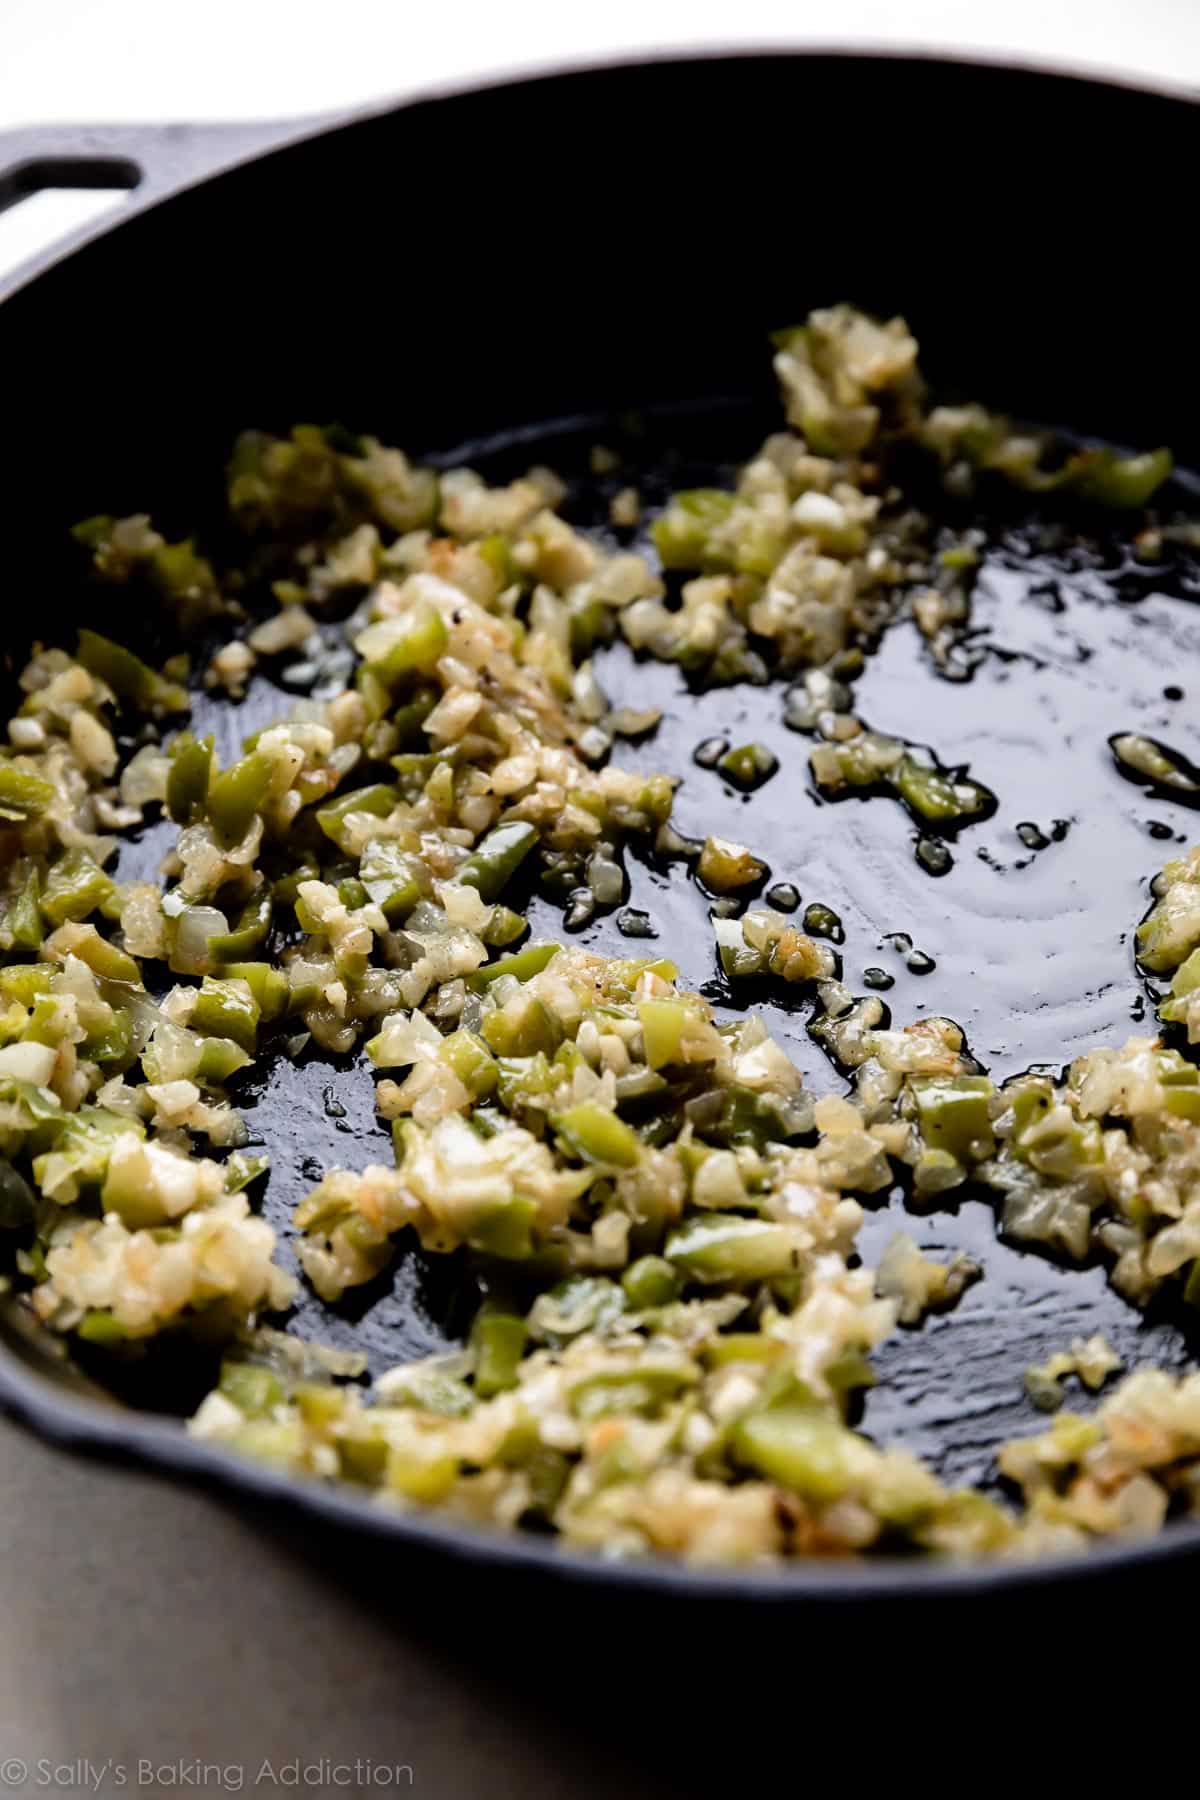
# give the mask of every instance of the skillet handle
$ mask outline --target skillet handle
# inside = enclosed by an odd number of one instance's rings
[[[137,211],[159,199],[250,158],[310,135],[341,116],[331,115],[303,119],[212,124],[55,125],[0,131],[0,214],[29,196],[48,189],[126,189],[125,213]],[[105,218],[74,229],[15,270],[0,270],[0,298],[104,226]]]
[[[306,134],[325,121],[313,119],[221,124],[50,125],[0,132],[0,210],[43,188],[135,188],[140,202],[206,177],[247,158]]]

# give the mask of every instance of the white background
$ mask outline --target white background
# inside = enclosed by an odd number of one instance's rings
[[[217,0],[0,0],[0,126],[44,121],[281,116],[379,97],[469,72],[652,46],[788,40],[849,44],[885,40],[935,47],[955,46],[1106,68],[1182,83],[1200,84],[1200,4],[1193,0],[882,0],[548,0]]]
[[[115,122],[290,117],[401,95],[469,75],[642,50],[713,44],[818,43],[847,46],[887,42],[913,47],[968,49],[1004,59],[1065,63],[1173,85],[1200,87],[1200,0],[903,0],[542,0],[0,0],[0,129],[56,122]],[[0,270],[14,265],[109,203],[90,194],[42,194],[0,215]]]

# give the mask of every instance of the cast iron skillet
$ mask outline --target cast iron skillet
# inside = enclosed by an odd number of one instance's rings
[[[615,66],[441,96],[346,120],[272,126],[35,132],[0,138],[0,206],[43,184],[130,186],[127,206],[0,285],[0,351],[7,421],[3,657],[11,675],[37,637],[62,642],[99,601],[81,582],[63,528],[80,515],[146,509],[170,532],[219,520],[219,472],[236,429],[335,418],[436,456],[463,455],[494,473],[544,459],[576,476],[570,506],[583,522],[604,518],[606,487],[587,473],[587,446],[616,441],[648,496],[728,470],[776,420],[764,331],[838,297],[910,318],[939,388],[1125,444],[1172,443],[1182,465],[1200,465],[1190,311],[1172,279],[1197,131],[1190,100],[1060,75],[912,57],[778,53]],[[806,744],[783,729],[780,686],[687,696],[676,673],[611,653],[601,677],[616,699],[664,706],[660,733],[630,757],[686,775],[676,814],[683,829],[723,829],[767,853],[774,871],[843,915],[847,980],[885,965],[897,1018],[949,1011],[997,1074],[1067,1056],[1130,1028],[1144,1002],[1126,939],[1153,872],[1188,816],[1119,782],[1103,742],[1114,729],[1146,730],[1199,757],[1190,707],[1168,697],[1200,671],[1200,629],[1187,568],[1147,572],[1112,542],[1084,563],[1031,544],[1018,513],[994,539],[976,610],[987,652],[969,684],[935,678],[906,625],[892,632],[858,688],[865,717],[971,764],[1000,794],[996,817],[962,838],[951,873],[936,883],[914,864],[911,827],[885,802],[821,807],[806,785]],[[1200,1546],[1200,1526],[1025,1570],[899,1562],[702,1573],[654,1560],[616,1567],[531,1536],[498,1537],[429,1516],[395,1516],[348,1491],[299,1482],[188,1439],[136,1380],[120,1404],[9,1321],[0,1355],[0,1404],[55,1441],[222,1485],[291,1516],[500,1568],[736,1601],[965,1595],[1188,1556]],[[1037,1422],[1021,1395],[1021,1370],[1082,1330],[1104,1329],[1128,1359],[1184,1365],[1188,1334],[1172,1317],[1142,1320],[1113,1297],[1099,1268],[1068,1272],[999,1242],[987,1207],[965,1200],[956,1212],[902,1220],[924,1246],[975,1248],[988,1272],[955,1313],[887,1346],[866,1428],[913,1443],[950,1478],[985,1480],[994,1443]],[[274,1065],[246,1097],[250,1124],[277,1152],[265,1207],[279,1225],[323,1166],[384,1156],[364,1071],[315,1060]],[[295,1329],[367,1350],[377,1368],[453,1341],[463,1325],[455,1264],[411,1255],[339,1312],[302,1300]],[[631,862],[631,888],[690,982],[714,985],[710,930],[700,898],[679,875]],[[772,742],[782,773],[748,802],[689,762],[697,740],[717,733]],[[837,1087],[796,1010],[770,992],[756,997],[815,1082]],[[242,708],[207,721],[231,745],[280,704],[280,690],[260,680]],[[898,1194],[867,1222],[863,1251],[873,1256],[904,1210]],[[938,966],[917,978],[884,937],[906,931]],[[163,843],[152,827],[123,854],[122,873],[155,865]],[[152,624],[115,601],[113,633],[152,645]],[[583,940],[629,952],[610,918]],[[1048,847],[1031,854],[1014,827],[1039,823]]]

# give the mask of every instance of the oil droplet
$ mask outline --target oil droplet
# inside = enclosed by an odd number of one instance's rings
[[[764,894],[765,901],[774,909],[785,913],[795,911],[799,905],[801,896],[798,890],[792,883],[777,883]]]
[[[1166,840],[1172,837],[1172,828],[1163,821],[1147,821],[1146,828],[1150,836],[1157,840]]]
[[[1055,819],[1051,825],[1051,836],[1055,842],[1062,842],[1066,837],[1070,829],[1071,821],[1064,819]]]
[[[704,739],[693,751],[693,761],[702,768],[713,769],[729,747],[728,740],[718,737]]]
[[[917,842],[915,849],[915,857],[920,866],[933,876],[945,875],[953,866],[953,857],[947,845],[940,840],[922,836]]]
[[[1022,821],[1017,824],[1015,829],[1019,838],[1026,848],[1033,850],[1041,850],[1048,847],[1051,840],[1045,835],[1037,824],[1030,821]]]
[[[324,1087],[322,1093],[325,1115],[332,1119],[342,1119],[346,1117],[346,1110],[338,1098],[335,1089],[329,1085]]]
[[[891,945],[898,954],[906,954],[913,949],[913,941],[910,935],[904,932],[899,931],[885,934],[881,942]]]
[[[1130,1010],[1131,1016],[1134,1021],[1140,1021],[1145,1017],[1146,1003],[1144,995],[1138,994],[1133,1001]]]
[[[880,990],[890,989],[894,984],[894,978],[888,971],[876,966],[870,966],[863,969],[863,984],[869,988]]]
[[[934,958],[918,949],[914,949],[906,958],[906,965],[910,972],[917,975],[925,975],[932,972],[937,966]]]
[[[1169,701],[1176,702],[1183,700],[1184,696],[1184,690],[1179,686],[1172,684],[1163,688],[1163,697]]]

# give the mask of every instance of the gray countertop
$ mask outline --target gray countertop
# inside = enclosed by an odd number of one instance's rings
[[[118,1471],[51,1449],[11,1422],[0,1420],[0,1527],[5,1625],[0,1663],[0,1793],[305,1791],[352,1794],[408,1790],[439,1799],[629,1795],[664,1791],[632,1753],[557,1716],[528,1691],[490,1684],[471,1657],[459,1658],[429,1636],[400,1593],[386,1616],[320,1566],[321,1546],[291,1543],[220,1500],[140,1473]],[[460,1621],[463,1639],[484,1642],[482,1665],[504,1670],[510,1637],[502,1614],[485,1605]]]

